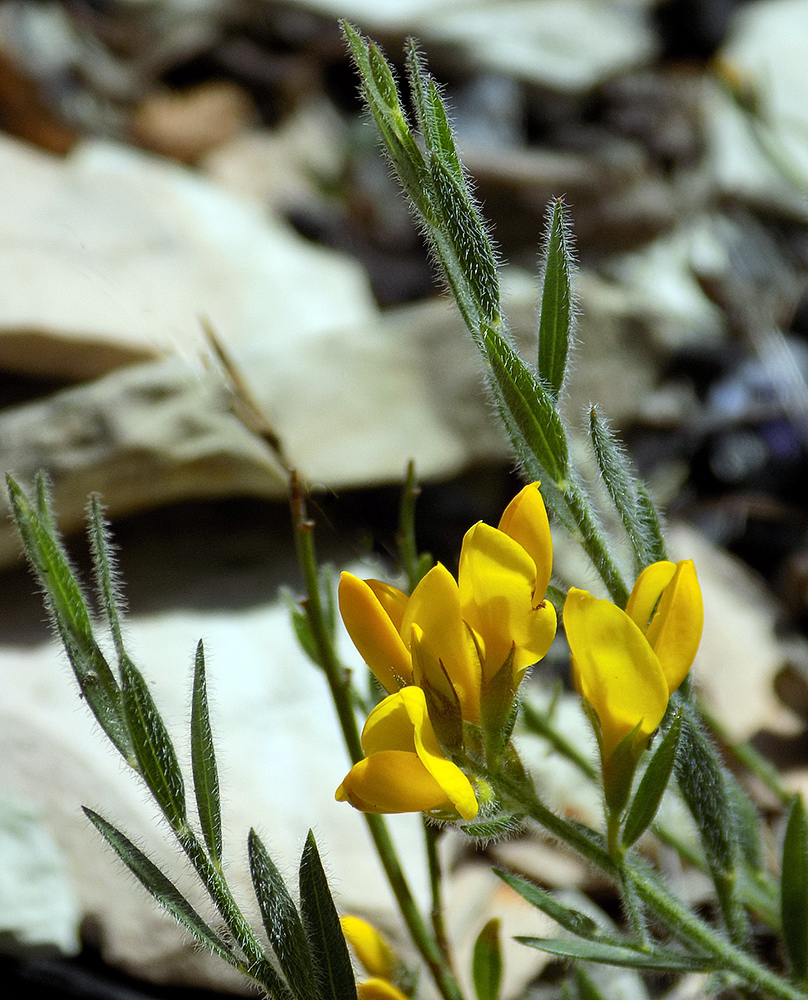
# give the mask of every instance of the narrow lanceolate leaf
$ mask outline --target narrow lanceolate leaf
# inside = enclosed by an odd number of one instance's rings
[[[503,966],[500,939],[500,919],[493,918],[485,924],[474,945],[472,964],[473,979],[477,1000],[498,1000],[500,992]]]
[[[645,489],[634,474],[627,454],[613,433],[597,407],[593,406],[590,411],[590,438],[602,478],[634,550],[636,566],[640,570],[652,563],[666,558],[664,540],[657,513]]]
[[[625,849],[631,846],[644,832],[654,819],[672,774],[681,735],[681,714],[677,712],[671,724],[651,758],[629,808],[622,835],[622,842]]]
[[[256,832],[251,829],[248,841],[248,849],[251,876],[267,936],[283,973],[296,1000],[315,1000],[316,992],[312,956],[298,911],[278,870]]]
[[[795,796],[790,811],[783,846],[781,884],[781,904],[783,933],[791,965],[795,978],[802,982],[808,981],[808,821],[800,796]]]
[[[538,374],[551,396],[557,400],[563,385],[567,369],[572,331],[573,314],[571,286],[572,257],[562,198],[553,203],[545,254],[543,283],[538,342]]]
[[[123,681],[123,700],[130,732],[141,774],[166,818],[174,829],[181,827],[186,819],[184,783],[174,747],[162,718],[158,711],[143,677],[125,653],[121,661]]]
[[[748,932],[748,922],[739,894],[738,841],[736,831],[736,821],[724,771],[715,749],[704,732],[690,702],[678,698],[682,713],[682,729],[680,751],[677,755],[675,769],[681,791],[697,827],[724,918],[731,936],[737,942],[743,941]]]
[[[356,1000],[356,987],[349,954],[319,855],[313,834],[309,832],[301,859],[299,873],[300,897],[300,912],[313,960],[318,1000]]]
[[[166,875],[138,848],[121,832],[102,817],[85,806],[83,811],[129,869],[152,896],[183,926],[203,945],[232,965],[240,966],[240,962],[227,945],[199,915]]]
[[[47,610],[65,648],[82,694],[105,733],[124,758],[131,762],[134,756],[123,709],[120,685],[96,642],[87,603],[54,526],[49,506],[47,483],[44,476],[38,476],[36,507],[12,477],[7,476],[8,491],[13,518],[21,538],[25,553],[43,591]]]
[[[90,497],[88,508],[89,518],[88,532],[99,600],[111,632],[116,651],[119,659],[123,654],[122,623],[124,604],[119,583],[113,543],[110,536],[109,526],[106,520],[100,498],[96,493]]]
[[[522,944],[557,956],[589,961],[610,965],[643,969],[662,972],[709,971],[715,967],[716,959],[709,956],[698,956],[686,955],[657,948],[648,951],[638,950],[628,947],[578,939],[549,939],[518,936],[514,939]]]
[[[490,379],[495,401],[503,414],[507,428],[518,454],[522,455],[526,449],[547,472],[555,485],[561,488],[566,478],[569,461],[566,435],[555,403],[536,377],[502,336],[491,330],[485,330],[483,335],[486,359],[490,367]]]
[[[374,44],[369,42],[349,24],[342,22],[342,29],[361,79],[362,93],[379,131],[386,152],[406,193],[421,214],[429,221],[434,221],[426,192],[428,188],[428,173],[423,155],[414,139],[401,103],[394,75],[390,66],[380,49]]]
[[[207,691],[204,649],[201,640],[196,649],[191,718],[191,753],[195,795],[201,827],[211,859],[218,865],[221,861],[223,848],[220,794],[218,774],[213,737],[210,721]]]
[[[494,867],[493,872],[530,904],[543,912],[560,925],[580,937],[591,940],[609,938],[592,918],[582,912],[566,906],[553,897],[525,879]]]
[[[464,179],[459,179],[452,164],[445,161],[439,154],[430,158],[430,170],[433,194],[442,232],[447,236],[453,260],[446,262],[440,254],[442,263],[450,267],[454,264],[462,281],[461,293],[472,300],[476,315],[471,316],[475,329],[487,324],[497,330],[501,325],[499,277],[492,247],[481,218]],[[447,272],[447,279],[454,290],[455,282]]]

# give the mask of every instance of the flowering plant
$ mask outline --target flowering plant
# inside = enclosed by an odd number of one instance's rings
[[[702,595],[692,561],[670,562],[655,508],[596,406],[589,413],[589,438],[597,468],[632,550],[636,579],[630,588],[586,482],[576,468],[561,406],[572,333],[571,258],[563,202],[550,206],[536,365],[523,361],[510,341],[501,309],[496,258],[460,161],[438,87],[411,46],[407,75],[419,134],[410,125],[392,69],[378,47],[344,26],[368,108],[481,357],[489,389],[528,484],[510,503],[496,528],[478,522],[464,536],[457,575],[418,556],[412,526],[415,489],[411,471],[402,503],[401,558],[407,589],[343,573],[338,607],[353,642],[386,694],[369,712],[360,738],[357,713],[361,700],[337,653],[331,576],[319,569],[303,488],[289,473],[295,539],[305,580],[306,600],[292,605],[292,619],[302,646],[325,675],[352,765],[335,794],[362,812],[414,947],[442,1000],[465,1000],[444,927],[438,838],[445,824],[482,841],[523,829],[548,834],[579,855],[617,887],[627,921],[619,931],[511,872],[497,871],[499,877],[570,936],[517,938],[520,943],[569,960],[673,975],[698,974],[703,995],[734,987],[742,994],[797,1000],[808,998],[808,820],[798,799],[791,804],[777,876],[761,862],[759,818],[723,764],[699,711],[688,676],[702,634]],[[277,1000],[399,1000],[416,996],[418,978],[374,928],[356,917],[339,918],[311,835],[302,854],[297,903],[254,830],[246,846],[264,934],[253,929],[230,890],[223,863],[219,782],[207,703],[204,650],[197,649],[191,715],[191,803],[168,729],[125,645],[113,557],[99,502],[91,501],[90,528],[97,588],[117,663],[112,666],[96,637],[97,627],[55,530],[44,477],[30,495],[9,478],[13,516],[84,697],[112,745],[145,783],[216,909],[215,920],[203,919],[162,870],[108,820],[86,809],[90,820],[148,891],[202,943]],[[513,739],[525,674],[546,656],[555,636],[559,609],[571,654],[571,674],[601,753],[599,771],[557,731],[551,714],[524,707],[527,724],[599,785],[604,805],[602,825],[593,828],[552,812],[520,759]],[[669,886],[636,844],[653,833],[710,877],[716,905],[714,919],[694,910]],[[419,910],[383,813],[423,812],[433,900],[429,919]],[[583,546],[607,598],[570,586],[566,597],[553,583],[551,523]],[[499,1000],[504,952],[496,921],[487,921],[477,938],[471,972],[477,1000]],[[692,851],[654,819],[674,777],[699,835],[700,850]],[[592,999],[603,995],[581,966],[566,995]],[[750,917],[783,944],[761,957]],[[345,939],[370,978],[357,986]]]

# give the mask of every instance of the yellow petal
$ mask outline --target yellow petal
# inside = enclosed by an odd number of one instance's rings
[[[625,608],[626,612],[644,633],[646,632],[654,610],[664,589],[671,581],[676,570],[675,564],[669,561],[660,561],[646,567],[637,578]]]
[[[414,727],[414,742],[417,755],[423,764],[449,797],[455,810],[465,820],[473,819],[476,815],[479,807],[471,785],[465,774],[453,763],[444,757],[428,715],[424,693],[420,688],[412,687],[404,689],[400,693]]]
[[[457,813],[465,819],[473,819],[479,808],[468,778],[456,765],[444,757],[428,716],[424,692],[419,687],[407,687],[385,699],[370,713],[362,735],[362,743],[367,757],[353,767],[336,793],[336,798],[366,812],[390,813],[435,810]]]
[[[703,602],[694,564],[691,560],[677,562],[673,578],[664,590],[657,609],[646,634],[647,639],[659,659],[671,693],[676,690],[691,668],[700,643],[703,626]]]
[[[594,598],[588,592],[571,588],[565,604],[564,613],[565,630],[576,665],[578,682],[582,693],[597,714],[601,728],[601,751],[604,762],[608,760],[619,742],[639,724],[639,735],[648,736],[656,729],[663,717],[668,703],[668,686],[658,659],[642,632],[627,614],[609,601]]]
[[[537,575],[535,595],[537,599],[543,598],[552,573],[552,541],[546,509],[539,488],[540,484],[536,482],[523,488],[505,509],[498,527],[521,545],[534,561]]]
[[[398,628],[369,584],[350,573],[342,572],[339,586],[339,605],[342,618],[348,632],[358,651],[383,687],[390,693],[396,692],[404,684],[412,682],[412,670],[410,654],[399,633]]]
[[[335,796],[338,801],[347,801],[359,811],[374,813],[395,813],[418,812],[432,810],[453,811],[453,803],[447,794],[424,766],[414,752],[394,751],[383,751],[374,754],[355,764],[338,789]]]
[[[409,998],[390,982],[386,979],[374,978],[357,985],[357,994],[358,1000],[409,1000]]]
[[[459,708],[459,698],[453,685],[419,625],[413,623],[411,630],[411,651],[414,683],[425,690],[431,688],[449,704]]]
[[[384,936],[371,924],[357,916],[345,915],[340,920],[343,934],[358,960],[369,975],[388,980],[395,974],[399,961]]]
[[[466,533],[461,551],[459,573],[459,589],[462,617],[481,638],[484,650],[484,670],[487,678],[492,677],[508,658],[513,647],[515,679],[520,680],[526,667],[543,658],[553,640],[557,628],[554,608],[547,601],[534,608],[535,563],[521,544],[502,531],[480,522]]]
[[[462,620],[457,582],[442,564],[438,564],[429,571],[418,584],[408,602],[401,628],[401,636],[408,648],[412,640],[412,628],[415,624],[421,629],[432,654],[445,668],[459,700],[463,717],[472,722],[479,721],[480,666],[467,629]]]
[[[365,581],[370,588],[397,629],[400,630],[404,614],[409,598],[403,591],[389,584],[373,579],[369,579]]]
[[[362,734],[362,747],[367,756],[383,751],[392,750],[414,753],[415,748],[414,744],[413,725],[404,700],[401,696],[403,691],[420,689],[405,689],[387,697],[373,708],[367,719]]]

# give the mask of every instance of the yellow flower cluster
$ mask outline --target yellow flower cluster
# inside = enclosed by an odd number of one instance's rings
[[[370,713],[361,738],[366,758],[353,767],[335,795],[366,812],[434,811],[468,820],[477,815],[478,801],[467,775],[445,755],[435,729],[456,732],[444,740],[461,747],[463,723],[479,726],[484,695],[497,673],[507,666],[514,694],[528,667],[543,658],[555,637],[556,615],[553,606],[543,599],[552,569],[552,546],[546,510],[537,484],[525,487],[507,507],[497,528],[478,522],[464,536],[457,580],[439,563],[422,578],[410,597],[390,585],[343,573],[339,590],[340,613],[353,642],[389,696]]]
[[[339,591],[340,611],[350,637],[388,695],[369,715],[361,739],[366,758],[353,766],[335,795],[362,811],[382,813],[425,811],[448,818],[474,819],[479,807],[473,784],[462,769],[465,733],[484,724],[491,701],[509,708],[527,669],[545,656],[556,634],[556,612],[544,596],[552,573],[552,545],[547,515],[537,482],[525,487],[507,507],[497,528],[479,522],[464,535],[457,581],[440,563],[428,572],[409,596],[387,584],[342,573]],[[701,594],[693,563],[661,561],[647,567],[638,578],[625,609],[576,588],[570,589],[564,608],[564,625],[572,653],[573,677],[595,729],[600,747],[605,785],[617,747],[630,742],[628,758],[636,762],[665,713],[670,696],[689,672],[699,644],[703,620]]]

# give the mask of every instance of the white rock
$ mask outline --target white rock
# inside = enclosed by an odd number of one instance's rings
[[[188,759],[188,723],[192,660],[197,640],[205,638],[210,702],[220,770],[227,869],[238,899],[257,922],[246,860],[246,835],[254,825],[296,895],[296,871],[307,830],[313,827],[339,907],[345,911],[382,913],[391,921],[393,903],[361,816],[346,804],[334,801],[334,791],[349,767],[323,676],[304,656],[293,637],[285,605],[275,602],[237,611],[177,611],[131,617],[127,627],[128,644],[150,685],[184,762]],[[0,648],[0,682],[7,693],[0,708],[0,748],[3,794],[26,798],[42,814],[50,835],[68,861],[72,883],[82,913],[100,920],[106,959],[114,964],[158,981],[232,987],[239,981],[224,963],[203,955],[128,875],[79,810],[85,804],[108,818],[170,873],[209,919],[214,919],[194,883],[145,792],[112,751],[79,697],[71,671],[52,641],[35,646]],[[417,895],[422,902],[428,897],[419,816],[390,818]],[[350,662],[358,667],[355,652],[345,649]]]
[[[377,313],[362,268],[346,257],[308,244],[272,217],[176,164],[111,143],[96,141],[81,144],[66,161],[34,151],[13,139],[1,138],[0,169],[6,181],[0,193],[0,263],[4,276],[4,293],[0,307],[0,366],[25,373],[78,379],[94,377],[122,363],[157,357],[167,352],[198,353],[204,349],[198,316],[206,317],[229,345],[274,338],[289,342],[339,326],[365,322]]]
[[[657,43],[643,4],[607,3],[596,0],[522,0],[518,2],[490,2],[446,11],[445,15],[423,26],[423,44],[438,42],[462,46],[474,64],[550,88],[571,92],[583,92],[613,75],[647,63],[655,56]]]
[[[25,950],[42,948],[58,950],[71,956],[79,951],[79,928],[81,913],[63,854],[59,850],[45,824],[40,810],[33,807],[30,802],[0,794],[0,868],[4,876],[0,880],[0,937],[4,942],[4,950],[9,950],[11,942]]]
[[[803,221],[808,217],[808,204],[804,194],[808,170],[808,111],[803,97],[808,87],[808,65],[805,58],[805,40],[808,35],[808,3],[804,0],[758,0],[738,7],[731,22],[728,38],[720,54],[742,78],[748,78],[759,94],[765,123],[761,130],[765,150],[755,138],[753,120],[733,103],[727,94],[716,89],[709,93],[705,104],[712,170],[722,190],[770,209],[774,206]],[[778,166],[779,158],[785,166],[787,177]]]
[[[679,524],[670,528],[668,532],[673,559],[692,558],[695,563],[704,600],[705,622],[701,643],[693,669],[693,678],[700,696],[709,710],[718,720],[729,740],[735,742],[746,740],[762,730],[791,734],[801,731],[801,723],[776,697],[773,681],[788,659],[786,648],[775,634],[775,606],[764,586],[744,564],[718,548],[694,530]]]

